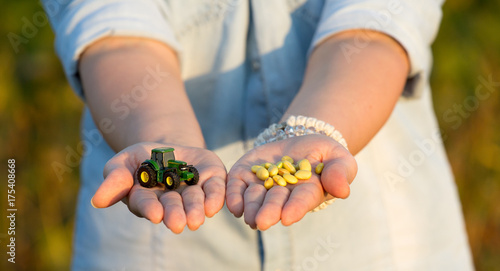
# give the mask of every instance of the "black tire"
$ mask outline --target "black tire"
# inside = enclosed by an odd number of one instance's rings
[[[136,177],[139,182],[140,185],[144,187],[149,188],[153,187],[157,185],[157,174],[151,165],[147,164],[142,164],[138,169],[136,173]]]
[[[172,171],[168,171],[164,173],[163,178],[163,182],[168,189],[173,190],[177,189],[180,185],[180,179],[179,175],[176,172]]]
[[[190,179],[185,181],[186,184],[189,185],[196,185],[198,183],[199,179],[199,173],[196,168],[192,166],[188,166],[187,170],[195,175],[194,176],[192,179]]]

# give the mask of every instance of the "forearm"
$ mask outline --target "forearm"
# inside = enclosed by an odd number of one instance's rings
[[[80,63],[79,70],[86,100],[95,122],[108,143],[115,151],[119,151],[126,147],[139,142],[149,141],[174,143],[188,146],[201,147],[205,146],[202,133],[184,88],[180,73],[178,60],[174,52],[164,44],[152,40],[133,38],[106,38],[90,46],[83,54]]]
[[[405,51],[397,42],[381,33],[370,32],[371,39],[368,45],[349,57],[344,54],[341,45],[345,44],[354,45],[354,40],[361,30],[338,33],[319,45],[313,52],[309,60],[303,84],[299,92],[285,114],[284,119],[291,115],[303,115],[317,118],[333,125],[342,133],[348,144],[352,154],[359,152],[371,139],[387,120],[403,90],[409,69],[409,64]]]

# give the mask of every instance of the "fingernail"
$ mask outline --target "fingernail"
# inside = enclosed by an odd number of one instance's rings
[[[94,204],[93,201],[93,196],[90,201],[90,205],[91,204],[93,208],[98,209]]]

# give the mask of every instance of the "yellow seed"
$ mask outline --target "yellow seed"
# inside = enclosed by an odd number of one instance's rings
[[[283,168],[283,161],[278,161],[280,162],[276,163],[276,166],[279,168]]]
[[[299,169],[302,170],[306,170],[311,171],[312,168],[310,163],[307,159],[303,159],[299,161],[298,166],[299,164]]]
[[[273,164],[269,162],[267,162],[262,164],[261,165],[261,166],[266,168],[267,169]]]
[[[284,178],[278,175],[274,175],[276,176],[273,176],[274,181],[279,185],[282,186],[286,186],[287,183]]]
[[[279,168],[278,170],[278,174],[282,176],[285,174],[289,174],[291,173],[287,170],[283,168]]]
[[[274,185],[274,183],[273,178],[269,177],[268,177],[264,183],[264,187],[268,190],[272,188]]]
[[[294,162],[294,160],[289,156],[283,156],[281,159],[281,161],[285,162],[283,161],[288,161],[293,164]]]
[[[263,167],[262,167],[257,170],[256,175],[260,180],[264,181],[269,177],[269,173],[267,169]]]
[[[292,174],[294,174],[296,171],[295,167],[291,162],[287,161],[283,161],[283,165],[286,170],[287,170]]]
[[[300,170],[298,171],[293,175],[298,179],[302,180],[306,180],[309,179],[312,175],[311,171],[304,170]]]
[[[254,173],[256,173],[258,169],[262,167],[263,166],[257,165],[255,165],[251,167],[251,171]]]
[[[296,184],[298,181],[298,179],[294,176],[290,174],[285,174],[284,173],[283,178],[287,182],[291,184]]]
[[[278,174],[278,167],[276,165],[271,165],[268,169],[269,173],[269,177],[270,175],[271,177]]]
[[[316,166],[315,170],[316,174],[319,174],[317,175],[321,174],[322,171],[324,167],[324,164],[322,163],[320,163]]]

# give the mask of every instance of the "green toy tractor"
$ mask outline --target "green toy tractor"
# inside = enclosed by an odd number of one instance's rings
[[[198,183],[199,179],[199,173],[195,167],[186,163],[186,162],[175,160],[174,152],[174,148],[156,148],[151,151],[151,158],[142,163],[136,172],[136,177],[141,185],[144,187],[150,188],[155,186],[159,183],[163,183],[167,188],[172,190],[177,189],[180,185],[181,181],[183,181],[188,185],[194,185]]]

